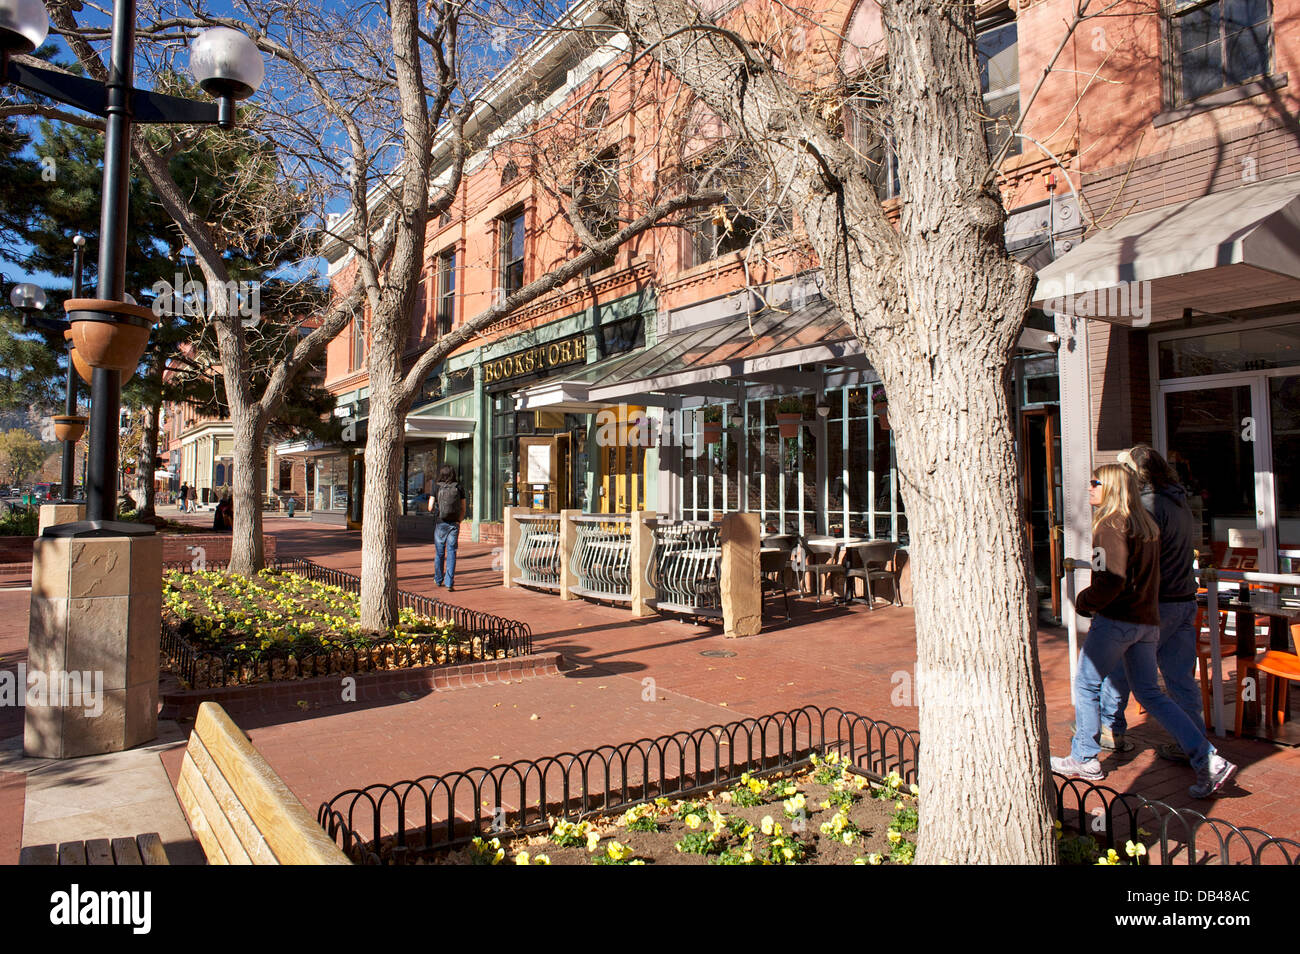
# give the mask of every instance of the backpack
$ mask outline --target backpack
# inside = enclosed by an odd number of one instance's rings
[[[438,484],[435,497],[438,519],[442,521],[453,521],[458,519],[461,494],[459,484],[452,482]]]

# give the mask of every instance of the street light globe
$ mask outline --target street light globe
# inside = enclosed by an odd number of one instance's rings
[[[10,300],[13,307],[23,311],[43,311],[46,304],[46,296],[44,291],[37,285],[30,283],[18,283],[11,291]]]
[[[204,31],[192,43],[190,53],[190,70],[198,84],[204,91],[216,97],[230,97],[237,100],[248,98],[260,87],[265,75],[263,59],[254,42],[244,33],[225,27],[215,27]],[[0,0],[1,4],[12,0]]]
[[[48,35],[48,20],[43,0],[0,0],[0,51],[15,54],[31,53],[42,44]]]

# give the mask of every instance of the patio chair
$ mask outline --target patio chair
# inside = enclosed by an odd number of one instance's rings
[[[787,574],[793,573],[792,558],[792,549],[774,549],[760,552],[760,572],[761,594],[781,590],[784,599],[786,620],[791,619],[788,598],[789,582]]]
[[[1245,706],[1242,701],[1245,680],[1253,674],[1256,681],[1256,697],[1260,702],[1259,719],[1265,724],[1268,737],[1273,737],[1275,727],[1285,723],[1289,709],[1289,686],[1291,681],[1300,681],[1300,656],[1295,653],[1269,649],[1252,660],[1238,659],[1235,735],[1241,739]],[[1300,650],[1300,622],[1291,625],[1292,638]],[[1263,691],[1265,675],[1267,691]]]
[[[897,543],[886,540],[869,542],[852,546],[846,548],[848,566],[845,583],[846,601],[849,582],[854,579],[863,579],[866,598],[869,609],[874,611],[874,582],[887,580],[891,586],[891,604],[901,605],[896,571],[885,566],[895,558],[898,547]]]
[[[845,578],[845,567],[840,560],[842,549],[837,545],[825,564],[812,562],[811,556],[819,551],[813,547],[806,536],[800,535],[798,539],[800,545],[799,558],[795,566],[801,594],[803,593],[802,586],[805,575],[811,575],[817,580],[816,589],[819,605],[826,590],[826,578],[838,576],[844,588],[846,597],[847,585]]]

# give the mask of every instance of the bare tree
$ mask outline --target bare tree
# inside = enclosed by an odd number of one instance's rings
[[[918,651],[923,821],[917,861],[1048,863],[1055,861],[1045,723],[1007,386],[1010,362],[1028,307],[1033,272],[1008,256],[1001,231],[1005,217],[985,130],[973,4],[917,0],[881,0],[883,39],[878,50],[856,52],[861,66],[848,75],[842,67],[840,39],[817,11],[780,3],[726,13],[715,22],[687,0],[599,0],[609,19],[631,35],[640,55],[651,56],[694,92],[749,148],[799,215],[798,228],[824,271],[826,292],[852,329],[886,388],[910,530]],[[896,225],[876,194],[880,159],[871,144],[890,144],[902,197]]]

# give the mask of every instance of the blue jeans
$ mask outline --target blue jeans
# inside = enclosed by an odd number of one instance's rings
[[[1197,607],[1195,601],[1163,602],[1159,604],[1160,632],[1156,653],[1157,662],[1168,695],[1197,725],[1205,725],[1202,696],[1195,678],[1197,660],[1195,622]],[[1126,732],[1125,710],[1129,700],[1130,688],[1123,666],[1117,666],[1103,683],[1100,698],[1101,722],[1117,733]]]
[[[434,536],[435,548],[435,560],[434,575],[436,584],[452,587],[455,569],[457,545],[460,526],[459,522],[441,522],[436,523]],[[446,567],[445,578],[443,572],[444,558]]]
[[[1075,683],[1076,727],[1071,752],[1076,761],[1085,762],[1095,758],[1099,752],[1101,686],[1105,676],[1122,665],[1133,692],[1141,703],[1175,739],[1184,752],[1190,756],[1193,768],[1200,769],[1214,751],[1202,729],[1203,723],[1196,723],[1158,687],[1156,651],[1160,633],[1160,626],[1121,622],[1099,615],[1094,618],[1079,660]]]

